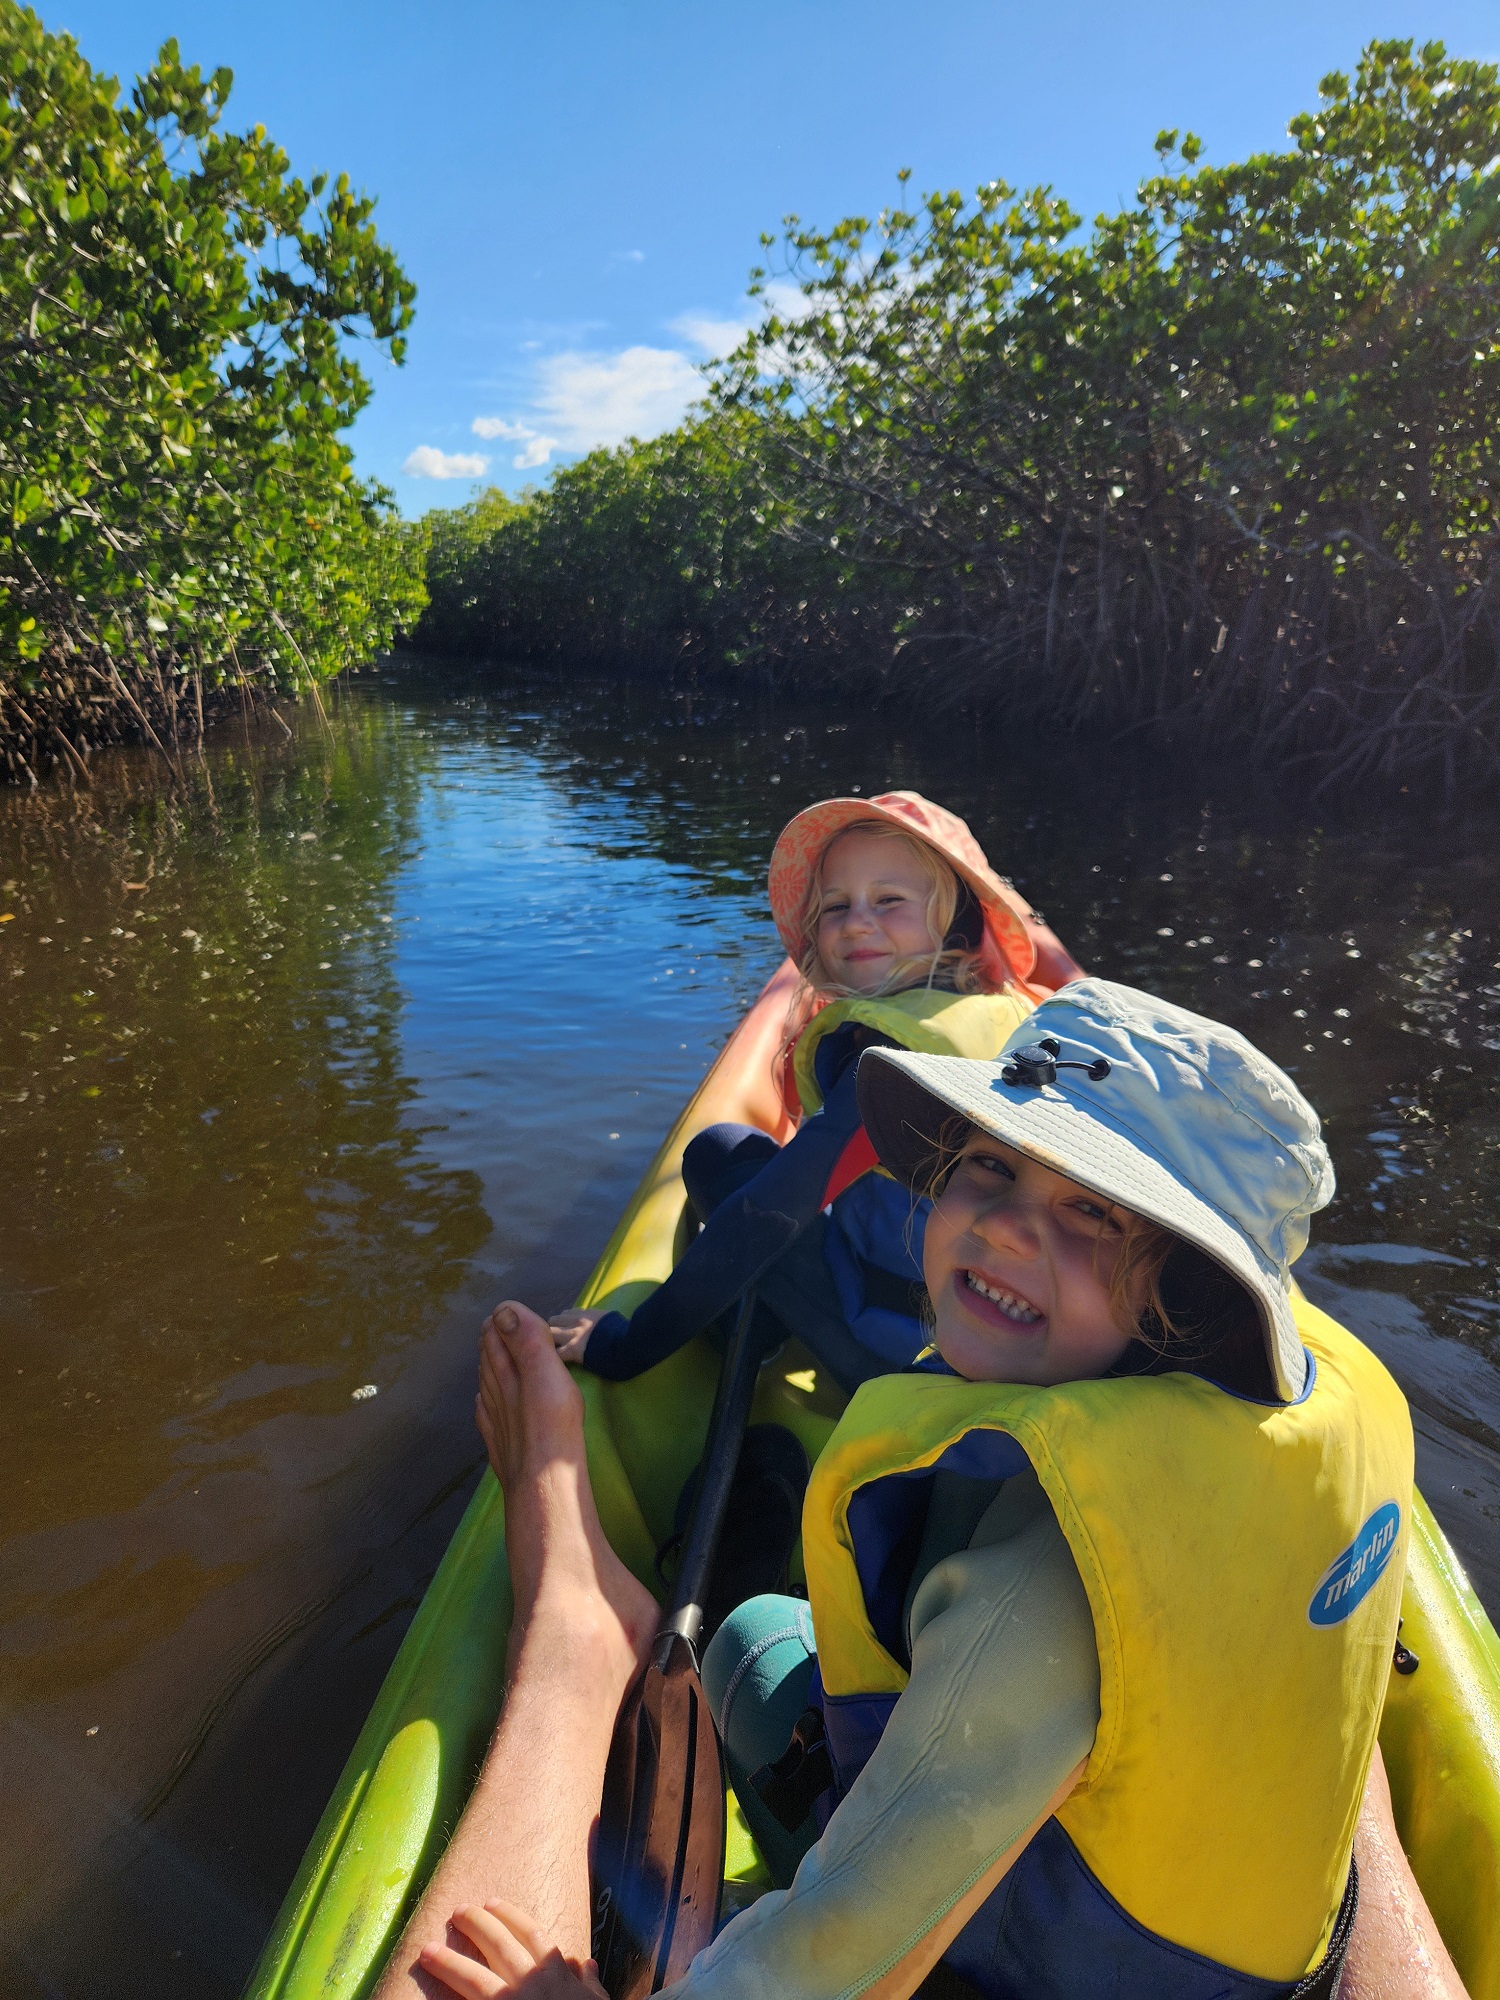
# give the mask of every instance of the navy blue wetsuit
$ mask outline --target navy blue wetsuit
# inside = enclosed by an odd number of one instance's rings
[[[585,1366],[608,1379],[630,1378],[664,1359],[726,1312],[748,1285],[758,1284],[763,1302],[814,1351],[845,1389],[877,1374],[908,1366],[926,1339],[921,1324],[921,1251],[927,1207],[882,1174],[867,1173],[840,1195],[825,1218],[822,1205],[830,1177],[859,1126],[854,1073],[864,1047],[896,1045],[870,1028],[850,1022],[824,1038],[816,1051],[815,1070],[825,1101],[784,1147],[748,1125],[718,1125],[697,1134],[686,1150],[682,1174],[702,1229],[668,1277],[631,1317],[609,1312],[598,1321],[588,1341]]]

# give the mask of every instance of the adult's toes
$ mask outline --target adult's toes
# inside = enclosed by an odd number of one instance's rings
[[[503,1301],[493,1316],[499,1335],[513,1353],[529,1352],[541,1343],[551,1348],[551,1330],[546,1320],[520,1301]]]

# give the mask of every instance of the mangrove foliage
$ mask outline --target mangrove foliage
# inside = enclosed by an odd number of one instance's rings
[[[1500,603],[1495,486],[1500,437],[1500,83],[1495,66],[1451,58],[1440,44],[1381,41],[1367,47],[1354,74],[1325,78],[1317,108],[1292,120],[1287,148],[1223,167],[1204,164],[1198,139],[1165,131],[1135,204],[1087,230],[1057,193],[990,183],[969,199],[947,192],[821,230],[790,219],[755,280],[795,279],[798,308],[773,312],[706,384],[705,402],[676,433],[583,459],[516,503],[492,494],[436,524],[425,640],[433,646],[644,668],[750,669],[777,682],[984,710],[1008,722],[1118,731],[1144,728],[1303,772],[1318,784],[1413,776],[1443,787],[1500,768]]]
[[[383,490],[357,480],[341,436],[371,393],[351,343],[363,336],[400,361],[415,290],[372,226],[373,202],[340,177],[300,181],[262,128],[234,135],[221,124],[232,76],[184,66],[173,41],[123,99],[114,80],[94,72],[69,36],[48,33],[31,10],[0,0],[0,771],[23,776],[60,761],[81,777],[91,745],[124,733],[142,735],[171,754],[183,734],[201,731],[206,688],[307,687],[369,655],[421,612],[425,531],[399,523]]]

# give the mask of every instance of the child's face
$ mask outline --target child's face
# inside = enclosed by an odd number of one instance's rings
[[[1100,1376],[1120,1358],[1130,1337],[1114,1320],[1108,1290],[1123,1238],[1126,1213],[986,1134],[972,1132],[926,1224],[923,1271],[936,1319],[935,1346],[957,1374],[972,1380],[1045,1385]],[[1145,1302],[1128,1301],[1133,1320]]]
[[[822,909],[816,938],[822,964],[833,981],[863,994],[881,989],[899,960],[934,952],[942,943],[930,933],[926,912],[932,881],[903,841],[861,830],[840,835],[827,849],[820,867]]]

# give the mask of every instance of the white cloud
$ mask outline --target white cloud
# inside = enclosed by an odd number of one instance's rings
[[[718,359],[731,353],[766,315],[773,312],[784,320],[802,318],[810,307],[799,286],[781,279],[769,282],[759,299],[754,302],[755,310],[731,317],[705,312],[686,312],[669,323],[670,330],[680,335],[709,359]]]
[[[645,262],[645,253],[638,249],[630,249],[611,253],[611,261],[638,264]]]
[[[783,319],[795,320],[805,317],[813,310],[813,305],[799,284],[790,280],[780,279],[767,281],[761,294],[766,310],[775,313]]]
[[[679,334],[708,358],[717,358],[733,351],[744,338],[753,322],[748,319],[722,318],[689,312],[681,315],[669,323],[670,330]]]
[[[489,463],[488,457],[477,453],[447,453],[428,445],[422,445],[412,451],[401,466],[401,472],[406,476],[441,479],[469,479],[482,477]]]
[[[703,391],[702,379],[692,361],[682,351],[639,345],[612,354],[573,352],[551,356],[539,364],[536,402],[560,448],[581,452],[622,443],[628,437],[650,438],[674,426]]]
[[[470,426],[475,435],[486,440],[503,439],[521,446],[510,462],[520,471],[547,465],[555,452],[577,454],[621,444],[629,437],[649,439],[675,426],[704,394],[703,364],[730,354],[768,311],[787,319],[800,317],[809,309],[799,286],[776,280],[743,316],[692,310],[669,322],[669,329],[686,347],[633,346],[612,352],[576,347],[535,360],[528,417],[477,416]],[[535,352],[537,341],[522,342],[522,352]],[[588,338],[581,326],[572,332],[575,339]],[[641,253],[614,253],[638,262]]]
[[[668,320],[668,328],[698,349],[707,360],[715,360],[736,350],[752,326],[758,326],[769,311],[786,320],[800,320],[809,308],[801,288],[781,278],[773,278],[754,304],[755,312],[737,312],[732,316],[710,312],[681,312],[675,320]]]
[[[523,449],[511,460],[515,468],[524,470],[538,467],[547,463],[551,455],[558,447],[558,441],[540,433],[524,423],[510,421],[497,417],[479,417],[472,420],[471,429],[477,435],[485,439],[504,438],[522,443]]]

